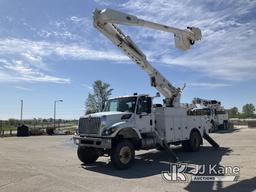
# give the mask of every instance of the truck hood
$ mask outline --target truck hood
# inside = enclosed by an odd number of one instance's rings
[[[122,116],[126,114],[132,114],[129,112],[119,112],[111,111],[113,112],[109,111],[111,112],[100,112],[91,114],[84,116],[85,118],[90,116],[92,117],[96,117],[111,116]]]
[[[100,117],[101,119],[101,123],[105,124],[104,125],[104,128],[112,126],[113,124],[126,121],[126,122],[129,121],[128,119],[124,120],[126,119],[121,119],[123,115],[129,114],[133,114],[129,112],[97,112],[99,113],[95,113],[84,116],[83,118],[96,117]]]
[[[89,119],[89,123],[91,118],[96,118],[100,119],[100,127],[98,127],[98,128],[93,125],[92,125],[89,127],[87,127],[81,126],[81,133],[86,131],[83,129],[90,129],[90,127],[93,129],[98,129],[100,129],[99,130],[98,134],[102,135],[103,131],[109,129],[119,123],[122,123],[122,125],[127,125],[132,126],[133,118],[134,117],[132,113],[128,112],[99,112],[97,113],[89,114],[81,117],[79,121],[83,119]],[[94,133],[91,133],[87,132],[88,135],[93,134],[95,134],[95,132],[95,130],[92,130]],[[126,119],[122,119],[123,115],[128,115],[128,117],[126,116]],[[80,124],[83,125],[83,124],[84,123]],[[93,120],[92,123],[94,122]],[[80,125],[79,126],[80,128]],[[97,130],[96,131],[97,133]]]

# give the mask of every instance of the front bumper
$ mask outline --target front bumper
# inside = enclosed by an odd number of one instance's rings
[[[73,140],[75,144],[81,146],[90,147],[106,149],[111,149],[112,147],[112,142],[111,138],[103,138],[87,137],[82,137],[77,135],[73,137]]]

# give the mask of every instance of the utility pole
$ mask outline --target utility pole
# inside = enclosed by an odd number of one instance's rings
[[[21,100],[21,109],[20,120],[21,124],[23,120],[23,100]]]
[[[63,102],[63,100],[55,100],[54,103],[54,130],[55,128],[56,114],[56,103],[59,102]]]
[[[4,137],[2,136],[4,136],[3,126],[3,122],[4,121],[0,120],[0,129],[1,127],[0,132],[0,136]]]

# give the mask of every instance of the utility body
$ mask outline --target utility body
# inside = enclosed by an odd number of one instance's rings
[[[165,98],[162,104],[153,104],[153,99],[161,94],[157,93],[156,97],[146,94],[136,94],[112,98],[107,101],[103,112],[86,115],[80,118],[78,128],[73,141],[78,145],[78,149],[77,153],[79,158],[83,163],[87,164],[95,162],[99,156],[105,155],[109,155],[114,166],[119,169],[124,169],[131,165],[135,155],[135,150],[155,148],[161,150],[169,150],[177,160],[177,158],[170,148],[170,144],[177,145],[182,145],[184,151],[198,151],[203,142],[203,137],[213,145],[218,148],[218,144],[212,140],[208,134],[213,126],[213,121],[218,122],[214,125],[222,125],[227,118],[226,114],[219,101],[214,107],[210,103],[211,100],[196,99],[190,104],[184,104],[180,103],[180,97],[183,89],[174,87],[167,79],[148,62],[146,57],[136,44],[117,27],[116,24],[141,26],[171,33],[173,34],[176,48],[180,49],[184,51],[189,49],[195,42],[201,39],[201,32],[199,28],[193,27],[188,27],[184,30],[140,19],[135,16],[109,9],[94,10],[93,21],[94,27],[109,39],[133,61],[149,75],[151,86],[155,87]],[[212,111],[225,114],[225,118],[216,120],[216,115]]]

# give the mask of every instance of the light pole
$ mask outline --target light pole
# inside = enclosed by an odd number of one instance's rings
[[[21,109],[20,120],[22,124],[23,116],[23,100],[21,100]]]
[[[55,100],[54,103],[54,128],[55,130],[55,126],[56,114],[56,103],[59,102],[63,102],[63,100]]]

